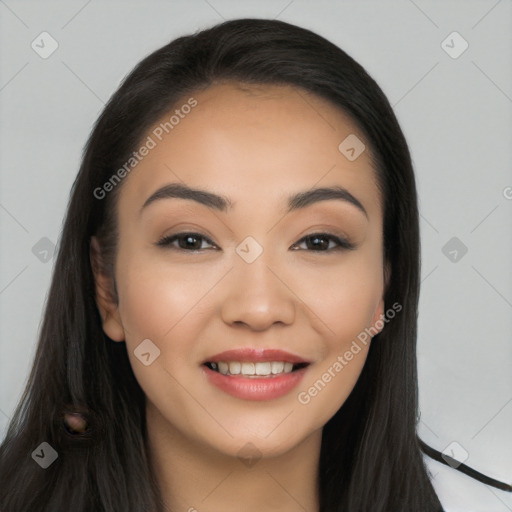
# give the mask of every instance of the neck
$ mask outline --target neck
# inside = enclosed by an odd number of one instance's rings
[[[166,512],[239,512],[242,507],[245,512],[260,512],[264,510],[278,510],[282,512],[296,512],[300,511],[319,512],[318,471],[322,431],[317,430],[287,453],[278,456],[266,457],[262,454],[252,458],[241,458],[223,453],[210,446],[197,442],[176,429],[153,407],[148,404],[146,416],[150,457],[158,481]],[[251,454],[249,445],[246,453]]]

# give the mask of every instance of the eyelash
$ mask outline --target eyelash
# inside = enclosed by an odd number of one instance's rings
[[[293,245],[297,245],[309,239],[321,238],[326,238],[338,244],[336,247],[324,250],[311,250],[305,249],[309,252],[316,252],[331,253],[334,251],[355,250],[356,246],[344,238],[341,238],[333,234],[322,232],[307,235]],[[195,238],[202,239],[208,243],[216,247],[213,241],[207,237],[199,233],[191,232],[181,232],[175,234],[166,236],[159,240],[156,244],[158,246],[174,250],[185,252],[201,252],[203,249],[194,249],[190,250],[170,245],[175,241],[183,237],[190,236]]]

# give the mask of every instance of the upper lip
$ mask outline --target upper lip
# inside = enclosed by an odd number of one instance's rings
[[[217,362],[221,361],[226,362],[232,361],[249,362],[269,362],[278,361],[289,362],[295,364],[311,362],[294,354],[278,349],[240,348],[242,349],[233,349],[222,352],[208,358],[202,364],[209,362]]]

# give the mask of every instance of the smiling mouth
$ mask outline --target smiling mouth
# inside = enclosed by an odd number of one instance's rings
[[[225,376],[234,376],[252,378],[269,378],[276,377],[294,372],[309,365],[309,363],[300,363],[294,364],[289,362],[279,361],[259,362],[225,361],[220,361],[216,362],[208,362],[203,365],[210,369]]]

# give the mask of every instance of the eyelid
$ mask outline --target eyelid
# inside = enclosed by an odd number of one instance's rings
[[[344,235],[338,234],[336,232],[332,232],[328,230],[317,230],[312,232],[301,237],[298,241],[293,244],[295,246],[303,242],[307,239],[311,237],[318,236],[323,236],[330,239],[335,241],[337,243],[336,247],[326,250],[322,251],[318,251],[308,250],[305,252],[331,253],[335,251],[346,251],[353,250],[357,248],[356,244],[350,241],[350,239]]]
[[[173,242],[181,236],[188,235],[193,235],[197,237],[202,239],[211,245],[218,247],[209,237],[199,232],[191,231],[180,231],[170,235],[166,235],[159,240],[155,245],[165,248],[170,248],[185,252],[200,252],[205,250],[188,250],[177,247],[171,246],[171,242]]]
[[[317,230],[304,235],[291,246],[293,247],[302,243],[308,238],[316,236],[322,236],[329,239],[337,244],[334,248],[315,251],[316,250],[300,249],[307,252],[320,253],[331,253],[335,251],[347,251],[356,249],[357,247],[347,236],[326,230],[321,230],[317,229]],[[186,235],[192,235],[199,238],[218,249],[218,245],[209,237],[200,232],[190,231],[182,231],[162,237],[155,245],[165,248],[169,248],[183,252],[191,252],[196,253],[212,249],[184,249],[180,247],[171,246],[172,243],[179,239],[179,237]]]

